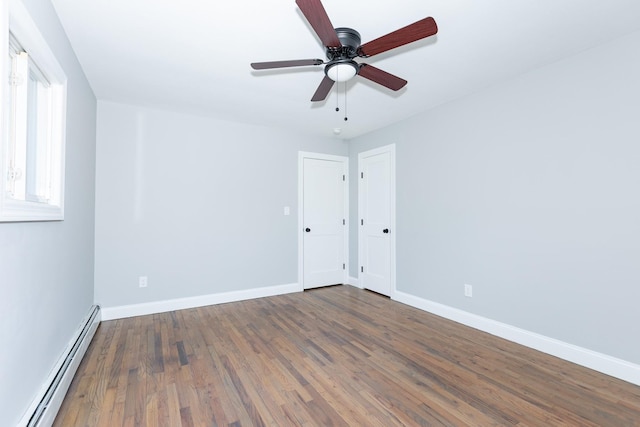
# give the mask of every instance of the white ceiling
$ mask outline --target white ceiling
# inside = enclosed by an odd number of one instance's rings
[[[358,77],[347,83],[347,123],[344,119],[344,95],[342,84],[338,98],[334,89],[325,102],[311,104],[310,99],[323,77],[323,66],[315,66],[263,71],[251,70],[249,63],[276,60],[324,58],[324,48],[293,0],[92,0],[52,0],[87,77],[98,99],[166,108],[256,124],[295,128],[305,132],[333,136],[335,127],[341,129],[340,138],[349,139],[398,121],[444,103],[640,29],[640,0],[322,0],[333,25],[353,28],[360,32],[364,43],[428,16],[434,17],[439,27],[439,35],[363,60],[410,82],[397,93]]]

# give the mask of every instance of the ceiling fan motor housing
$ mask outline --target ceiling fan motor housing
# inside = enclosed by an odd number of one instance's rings
[[[334,28],[341,43],[341,47],[326,47],[326,54],[329,61],[325,68],[325,75],[334,81],[342,82],[350,79],[359,72],[359,65],[352,59],[358,56],[358,52],[361,42],[360,34],[356,31],[350,28],[344,27]]]
[[[327,58],[331,61],[350,59],[355,58],[358,54],[358,50],[361,44],[361,38],[359,33],[353,29],[345,27],[334,28],[340,41],[342,46],[338,48],[332,47],[327,47],[326,50]]]

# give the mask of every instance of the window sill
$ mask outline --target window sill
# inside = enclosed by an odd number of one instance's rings
[[[34,202],[16,200],[6,197],[1,201],[0,208],[0,222],[19,222],[42,221],[60,221],[64,220],[64,215],[63,206]]]

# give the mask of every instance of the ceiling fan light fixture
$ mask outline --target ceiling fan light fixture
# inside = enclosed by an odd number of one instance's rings
[[[325,69],[325,74],[332,80],[336,82],[343,82],[347,81],[351,79],[357,74],[358,70],[358,65],[355,61],[351,60],[347,60],[333,63],[328,65]]]

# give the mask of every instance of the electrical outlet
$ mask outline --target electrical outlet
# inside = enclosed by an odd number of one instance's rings
[[[142,288],[147,287],[148,285],[148,280],[147,276],[140,276],[139,279],[139,287]]]
[[[472,297],[472,285],[466,284],[464,286],[464,295],[467,297]]]

